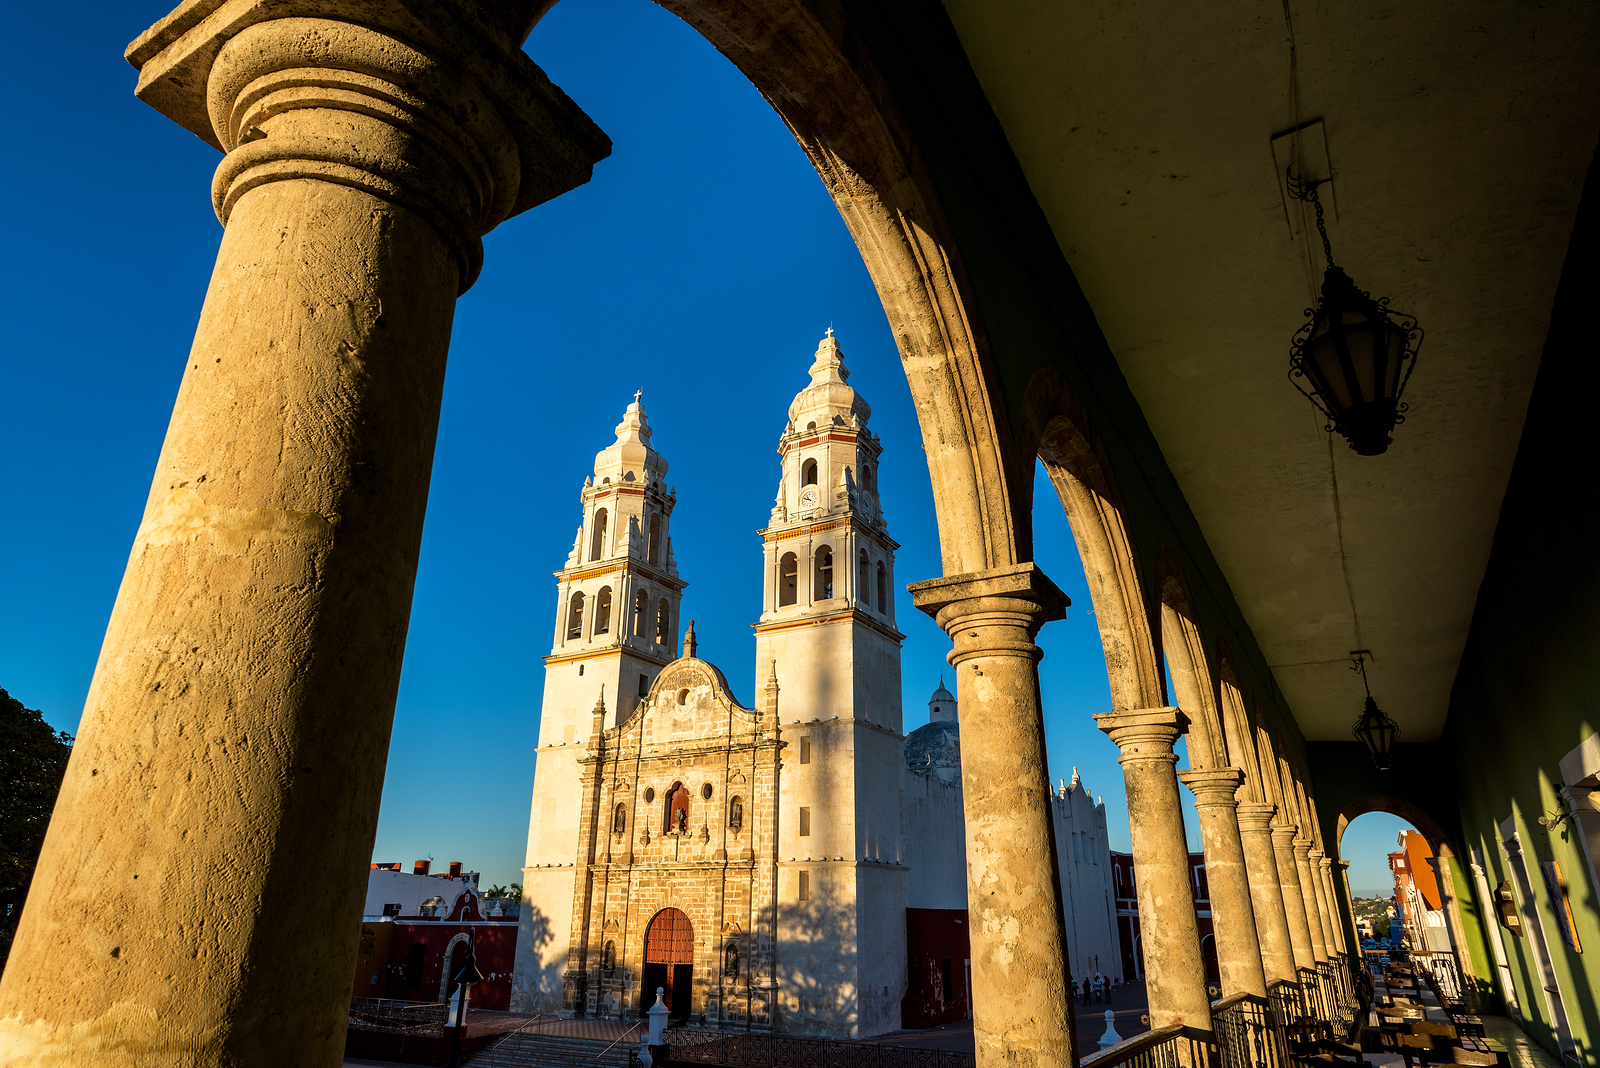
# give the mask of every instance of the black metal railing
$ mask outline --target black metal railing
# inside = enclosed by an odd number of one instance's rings
[[[1278,1021],[1270,1000],[1250,994],[1236,994],[1212,1003],[1211,1011],[1216,1045],[1221,1068],[1289,1068],[1290,1063],[1284,1028]]]
[[[1463,1000],[1464,990],[1459,964],[1453,952],[1432,952],[1412,951],[1411,962],[1416,973],[1435,986],[1442,1001],[1459,1002]]]
[[[443,1002],[414,1002],[379,999],[358,998],[353,1000],[349,1012],[349,1027],[358,1030],[417,1035],[442,1035],[449,1007]]]
[[[1269,983],[1268,990],[1269,1009],[1272,1014],[1274,1023],[1279,1029],[1286,1029],[1296,1024],[1303,1014],[1298,983],[1287,980],[1278,980]]]
[[[972,1053],[917,1047],[747,1032],[680,1027],[667,1029],[665,1036],[674,1063],[699,1063],[739,1068],[768,1068],[772,1066],[801,1066],[811,1068],[975,1068],[975,1057]],[[1150,1065],[1154,1068],[1178,1068],[1175,1064]]]
[[[1198,1044],[1182,1025],[1174,1025],[1155,1029],[1081,1059],[1079,1068],[1176,1068],[1184,1063],[1184,1046]],[[1194,1065],[1207,1063],[1202,1049],[1200,1058],[1196,1059],[1192,1052],[1186,1063]]]

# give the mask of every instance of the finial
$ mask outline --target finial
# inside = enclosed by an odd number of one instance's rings
[[[596,716],[603,716],[605,711],[604,696],[604,685],[602,683],[596,705],[592,711]]]
[[[642,393],[642,389],[635,391],[634,400],[635,404],[641,403]]]
[[[682,647],[682,656],[685,658],[694,658],[696,655],[697,644],[694,627],[694,621],[690,620],[684,636]]]
[[[834,336],[834,331],[831,319],[830,324],[825,333],[825,337],[830,337],[830,338]]]

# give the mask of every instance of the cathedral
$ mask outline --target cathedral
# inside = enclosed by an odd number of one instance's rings
[[[546,668],[511,1006],[520,1011],[615,1017],[641,1013],[661,988],[673,1018],[796,1034],[861,1037],[962,1019],[970,1013],[966,917],[967,893],[957,705],[942,683],[930,702],[930,723],[902,734],[900,634],[895,621],[895,551],[878,498],[879,438],[868,429],[871,409],[853,387],[831,328],[817,348],[806,385],[793,399],[778,447],[783,472],[762,540],[762,612],[755,623],[754,708],[741,705],[720,668],[697,657],[693,622],[682,628],[683,581],[675,563],[669,524],[677,502],[638,393],[582,487],[582,521],[558,581],[553,641]],[[1073,975],[1121,978],[1104,805],[1092,800],[1075,775],[1053,793],[1052,808]]]

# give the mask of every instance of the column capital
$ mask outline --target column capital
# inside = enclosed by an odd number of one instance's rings
[[[978,572],[952,575],[910,584],[907,588],[912,595],[914,607],[935,618],[948,632],[963,615],[984,610],[977,605],[967,606],[970,602],[1009,601],[1032,607],[1024,610],[1039,616],[1038,625],[1064,617],[1071,600],[1032,561]]]
[[[129,45],[125,56],[140,72],[136,96],[226,154],[213,183],[213,202],[224,226],[240,196],[274,181],[306,179],[353,187],[417,212],[448,241],[461,263],[463,291],[474,279],[482,260],[481,237],[501,221],[588,181],[594,163],[610,154],[610,140],[520,49],[507,47],[461,5],[395,3],[354,8],[328,0],[291,0],[267,5],[251,0],[188,0]]]
[[[1270,832],[1272,828],[1272,819],[1276,812],[1276,806],[1270,802],[1242,801],[1237,803],[1238,820],[1241,832]]]
[[[1308,858],[1319,865],[1326,855],[1323,850],[1314,847],[1308,849]]]
[[[1305,837],[1301,837],[1297,835],[1292,841],[1292,846],[1297,858],[1309,861],[1309,855],[1312,844],[1312,839]]]
[[[1298,841],[1299,828],[1296,824],[1288,823],[1273,823],[1271,827],[1271,834],[1275,842],[1292,849],[1294,842]]]
[[[1221,807],[1234,808],[1238,805],[1237,792],[1244,779],[1242,768],[1222,767],[1199,770],[1180,771],[1176,777],[1194,793],[1197,807]]]
[[[1177,706],[1153,709],[1139,709],[1098,714],[1094,716],[1097,725],[1122,751],[1118,762],[1125,765],[1150,761],[1175,765],[1177,758],[1172,748],[1177,738],[1186,732],[1188,718]]]

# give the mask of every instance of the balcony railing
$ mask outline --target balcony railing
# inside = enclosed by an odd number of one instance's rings
[[[1183,1026],[1173,1025],[1155,1029],[1081,1059],[1079,1068],[1171,1068],[1180,1068],[1183,1059],[1184,1045],[1196,1043]],[[1189,1057],[1186,1064],[1206,1064],[1206,1059]]]
[[[1236,994],[1213,1003],[1211,1012],[1217,1048],[1221,1068],[1291,1068],[1284,1029],[1278,1022],[1269,999],[1247,994]]]

